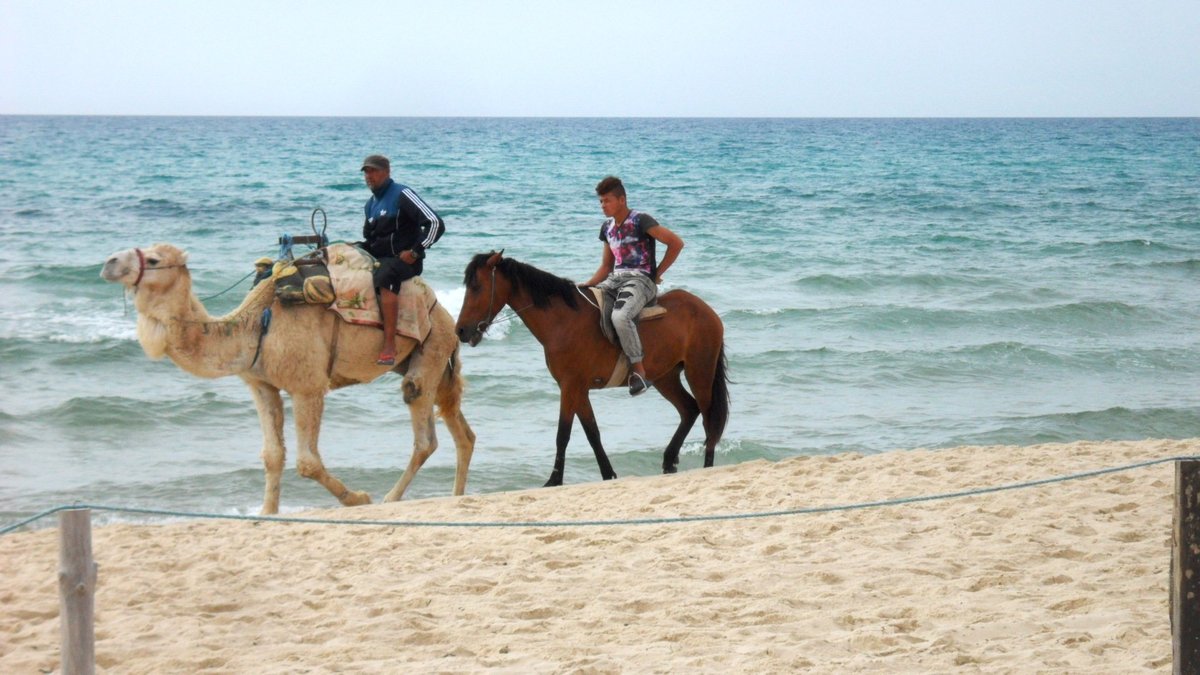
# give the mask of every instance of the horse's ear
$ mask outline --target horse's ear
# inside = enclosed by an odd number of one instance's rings
[[[492,254],[488,259],[487,264],[489,267],[493,267],[497,265],[501,262],[504,249],[501,250]]]

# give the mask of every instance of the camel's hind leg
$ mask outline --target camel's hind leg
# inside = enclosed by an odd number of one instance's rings
[[[292,393],[292,397],[296,428],[298,449],[297,470],[300,475],[315,480],[321,484],[345,506],[354,506],[372,503],[369,495],[365,492],[349,490],[342,482],[327,471],[320,457],[318,449],[318,439],[324,404],[324,394],[298,394]]]
[[[454,440],[456,448],[456,467],[454,495],[464,495],[469,464],[473,455],[475,436],[461,411],[461,401],[465,383],[461,375],[461,361],[459,357],[459,345],[454,333],[453,318],[440,305],[435,308],[433,329],[428,339],[411,354],[402,387],[405,403],[409,406],[412,417],[414,439],[413,452],[406,470],[392,490],[385,497],[385,501],[399,500],[421,467],[438,446],[434,413],[435,403]]]
[[[461,411],[461,405],[465,382],[461,374],[461,364],[457,344],[438,386],[437,395],[437,409],[453,438],[456,450],[456,469],[453,495],[459,496],[464,495],[469,466],[472,458],[476,436]]]
[[[283,433],[284,411],[279,389],[262,382],[247,381],[257,408],[263,439],[262,456],[265,473],[265,487],[262,514],[269,515],[278,513],[281,490],[281,478],[286,452]]]
[[[682,445],[700,413],[700,408],[696,401],[684,388],[680,379],[680,367],[676,366],[671,372],[655,381],[655,386],[659,393],[675,407],[680,416],[680,422],[672,438],[664,452],[663,461],[663,473],[675,473],[678,467],[679,453]]]
[[[405,375],[401,385],[403,398],[410,412],[413,436],[413,447],[409,463],[401,477],[384,498],[385,502],[397,501],[401,498],[417,473],[438,446],[434,414],[434,396],[443,370],[430,368],[430,364],[446,362],[439,358],[437,346],[431,338],[424,347],[415,349],[409,358]]]

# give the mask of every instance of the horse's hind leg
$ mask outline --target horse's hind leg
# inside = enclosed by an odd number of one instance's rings
[[[684,388],[680,379],[680,372],[681,368],[677,366],[671,372],[655,381],[655,386],[659,393],[675,407],[680,416],[680,423],[664,453],[663,460],[663,474],[676,473],[679,459],[679,453],[683,443],[694,424],[700,413],[700,409],[696,401]]]
[[[718,371],[716,363],[711,365],[697,366],[690,361],[685,368],[685,372],[688,384],[694,394],[694,399],[703,417],[703,424],[705,431],[705,446],[704,467],[708,468],[714,466],[715,448],[722,432],[717,427],[724,427],[724,419],[718,420],[713,413],[713,405],[715,393],[713,387]]]

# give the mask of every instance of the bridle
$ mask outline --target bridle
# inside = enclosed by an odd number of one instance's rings
[[[491,283],[489,295],[489,300],[488,311],[485,315],[486,318],[478,322],[476,326],[477,332],[482,336],[490,326],[492,321],[495,317],[493,309],[495,299],[496,277],[496,267],[494,264],[491,269]]]
[[[147,271],[154,271],[175,268],[184,267],[184,264],[166,265],[147,269],[146,264],[146,260],[144,252],[139,248],[135,248],[134,250],[138,258],[138,273],[137,277],[132,285],[135,289],[139,285],[144,276]]]
[[[488,311],[485,316],[490,317],[478,322],[475,327],[478,333],[482,336],[491,325],[495,317],[493,310],[495,299],[496,277],[496,266],[492,266],[491,271],[491,286],[489,294],[489,300]],[[535,303],[531,303],[519,309],[513,308],[514,316],[519,316],[520,312],[529,309]],[[501,321],[511,321],[513,317],[507,317]]]

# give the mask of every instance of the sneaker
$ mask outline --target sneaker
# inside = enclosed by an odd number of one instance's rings
[[[635,372],[629,376],[629,392],[631,396],[637,396],[645,392],[649,386],[648,382],[639,374]]]

